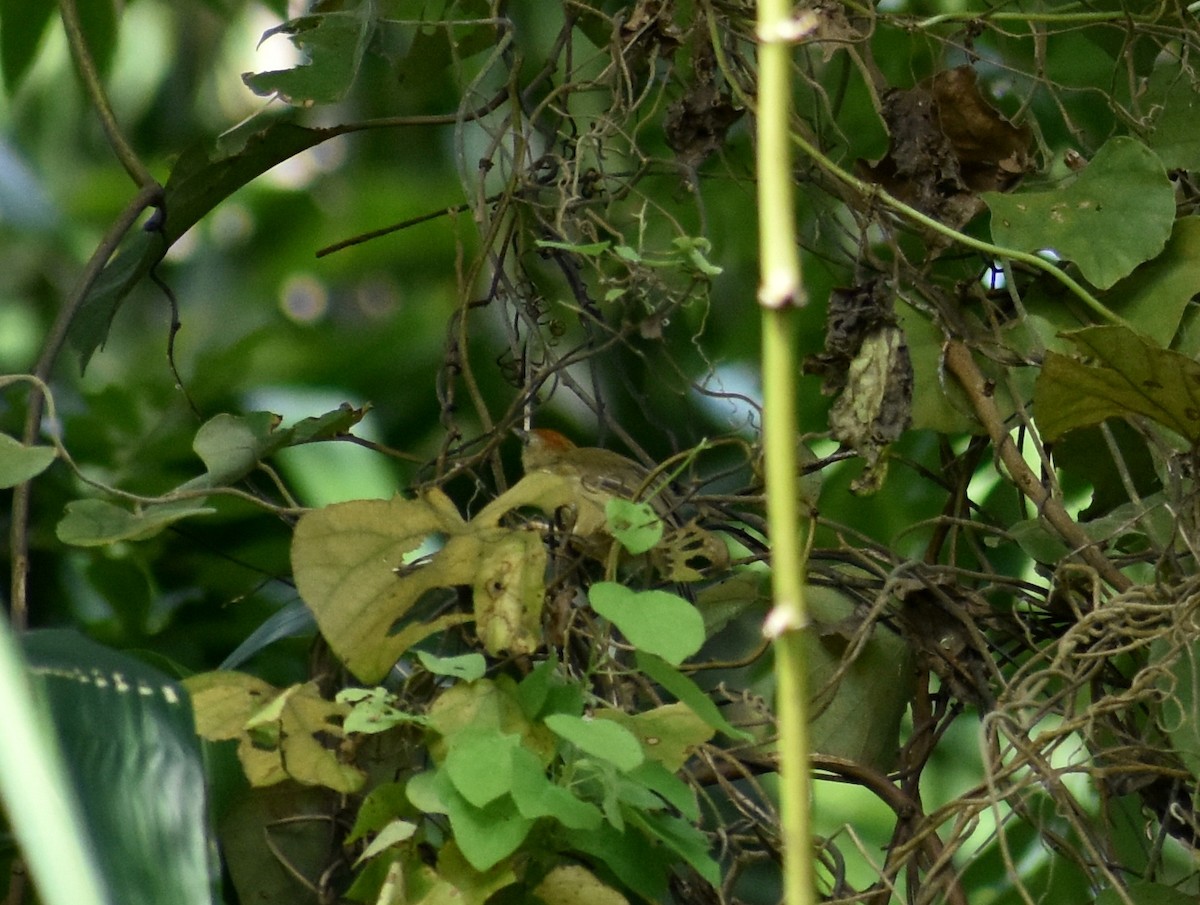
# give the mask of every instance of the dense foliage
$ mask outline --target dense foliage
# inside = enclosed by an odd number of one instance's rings
[[[770,605],[756,306],[754,134],[758,91],[752,5],[701,0],[322,0],[313,4],[78,0],[0,3],[5,136],[0,160],[0,484],[11,488],[9,606],[16,629],[72,626],[109,649],[32,631],[25,653],[43,683],[115,901],[161,881],[157,894],[234,902],[774,902],[780,893],[772,650],[760,631]],[[1191,850],[1197,845],[1196,443],[1200,438],[1200,130],[1200,20],[1183,2],[831,2],[796,9],[793,136],[807,302],[799,333],[804,507],[808,509],[809,654],[819,893],[834,902],[1183,902],[1200,893]],[[645,478],[636,489],[561,469],[521,469],[515,429],[534,424],[628,454]],[[197,751],[174,706],[188,699],[207,747],[207,794],[224,882],[208,883],[207,822],[166,832],[154,799],[201,801]],[[108,736],[123,767],[89,753],[80,736]],[[20,860],[8,847],[12,895],[20,896]],[[121,839],[135,825],[157,854]]]

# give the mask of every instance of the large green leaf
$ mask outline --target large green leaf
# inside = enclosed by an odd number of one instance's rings
[[[1137,905],[1195,905],[1195,896],[1170,886],[1148,882],[1135,882],[1120,892],[1111,888],[1101,891],[1095,900],[1095,905],[1123,905],[1127,901]]]
[[[35,58],[40,44],[56,6],[52,0],[0,0],[0,63],[6,88],[10,95],[15,92]]]
[[[108,263],[89,292],[72,327],[71,338],[85,368],[93,352],[103,344],[118,306],[137,282],[146,275],[176,241],[213,208],[250,181],[291,157],[347,130],[343,128],[312,129],[281,121],[263,123],[256,119],[244,128],[227,133],[215,145],[205,140],[184,151],[175,164],[165,186],[162,207],[166,214],[158,229],[151,232],[141,231],[127,237],[119,253]]]
[[[913,693],[913,653],[907,642],[888,627],[878,624],[870,628],[867,642],[859,647],[855,644],[863,627],[859,625],[854,604],[847,596],[831,588],[809,584],[805,592],[815,625],[805,633],[807,684],[813,698],[810,743],[814,752],[850,759],[885,772],[893,769],[898,751],[900,725]],[[848,664],[843,661],[854,650],[854,659]]]
[[[1108,418],[1132,415],[1144,415],[1193,443],[1200,439],[1200,365],[1191,358],[1169,350],[1125,328],[1116,326],[1100,326],[1064,333],[1093,363],[1086,363],[1058,353],[1047,352],[1034,392],[1034,414],[1044,439],[1050,441],[1073,429],[1097,424]]]
[[[1104,302],[1139,331],[1163,346],[1170,346],[1181,324],[1185,310],[1200,285],[1200,217],[1190,216],[1176,221],[1170,238],[1162,253],[1138,267],[1129,276],[1117,283],[1105,297]]]
[[[6,854],[15,858],[12,842],[17,844],[42,901],[49,905],[115,905],[85,820],[45,701],[7,624],[0,624],[0,718],[6,735],[0,748],[0,805],[3,809],[9,841]]]
[[[203,905],[220,901],[218,867],[212,856],[215,844],[208,821],[203,763],[187,695],[182,686],[137,659],[98,645],[70,631],[34,631],[22,640],[34,675],[38,676],[50,707],[86,822],[86,826],[116,903]]]
[[[986,192],[983,196],[992,212],[991,227],[993,238],[1000,245],[1024,251],[1050,250],[1077,265],[1084,278],[1100,288],[1107,288],[1162,251],[1170,235],[1175,217],[1175,191],[1160,159],[1134,138],[1116,137],[1106,143],[1074,181],[1060,189],[1007,194]]]
[[[1194,79],[1181,67],[1166,65],[1152,75],[1143,104],[1150,109],[1158,108],[1159,112],[1152,125],[1152,130],[1146,137],[1147,143],[1158,155],[1168,169],[1200,169],[1200,135],[1195,125],[1200,114],[1200,91]]]

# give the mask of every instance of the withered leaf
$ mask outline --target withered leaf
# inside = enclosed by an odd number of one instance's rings
[[[912,365],[902,330],[895,325],[876,330],[867,336],[849,367],[846,385],[830,410],[829,423],[834,438],[856,450],[866,461],[864,472],[851,484],[854,493],[872,493],[879,489],[886,475],[886,460],[882,457],[886,447],[904,431],[910,421],[913,384]]]
[[[865,176],[908,204],[956,229],[964,225],[984,209],[978,192],[1009,190],[1032,166],[1030,129],[1010,123],[978,92],[976,73],[969,65],[939,72],[911,89],[892,89],[883,96],[880,112],[890,134],[889,152],[874,166],[859,164]]]

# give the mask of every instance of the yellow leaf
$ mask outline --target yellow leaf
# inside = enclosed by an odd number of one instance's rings
[[[547,559],[546,549],[539,534],[530,530],[513,531],[493,530],[480,535],[482,550],[474,585],[474,603],[477,632],[487,651],[494,655],[507,651],[519,655],[530,654],[539,646],[541,635],[541,615],[545,591],[544,579]]]
[[[308,785],[321,785],[344,793],[358,790],[366,776],[353,765],[342,762],[337,748],[344,735],[341,723],[349,707],[320,697],[315,683],[295,685],[281,691],[255,677],[235,672],[211,672],[190,677],[185,683],[193,702],[198,734],[212,741],[238,739],[238,757],[252,786],[266,786],[291,778]]]

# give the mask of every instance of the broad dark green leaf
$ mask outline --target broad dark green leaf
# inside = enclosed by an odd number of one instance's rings
[[[1196,123],[1200,113],[1200,89],[1192,75],[1180,68],[1165,65],[1152,76],[1144,102],[1149,110],[1158,107],[1159,111],[1146,138],[1147,143],[1158,155],[1168,169],[1200,170],[1200,136],[1197,132]]]
[[[1116,284],[1104,298],[1105,304],[1128,321],[1138,331],[1163,346],[1170,346],[1178,330],[1188,304],[1200,285],[1200,217],[1190,216],[1176,221],[1170,238],[1162,253],[1138,267],[1127,277]]]
[[[1200,439],[1200,364],[1190,358],[1167,349],[1121,326],[1100,326],[1064,333],[1094,364],[1048,351],[1034,391],[1034,414],[1044,439],[1050,442],[1072,429],[1094,425],[1108,418],[1136,414],[1146,416],[1193,443]]]
[[[119,13],[117,0],[77,0],[81,28],[89,51],[101,76],[106,76],[111,68],[117,47]]]
[[[92,287],[72,327],[71,340],[81,356],[81,366],[85,368],[91,356],[104,342],[117,308],[135,284],[157,263],[173,243],[212,209],[250,181],[291,157],[346,131],[338,128],[312,129],[279,120],[265,124],[254,120],[245,128],[227,134],[215,145],[205,140],[184,151],[173,168],[165,186],[163,205],[166,215],[159,232],[138,232],[127,237],[118,254],[110,261]]]
[[[232,670],[244,663],[257,653],[277,640],[313,633],[316,627],[315,619],[306,605],[301,600],[294,600],[278,610],[265,620],[238,645],[217,668],[223,670]]]
[[[860,629],[853,599],[833,588],[811,585],[806,588],[807,603],[815,624],[804,632],[805,660],[808,688],[812,698],[810,742],[814,752],[850,759],[884,772],[894,769],[899,747],[900,726],[913,694],[913,650],[900,635],[880,623],[871,628],[868,642],[857,648],[850,647]],[[851,663],[844,662],[851,650],[856,650]]]
[[[652,840],[663,845],[678,855],[695,869],[699,875],[712,885],[720,886],[720,868],[711,853],[708,837],[692,824],[666,813],[640,810],[629,810],[626,815],[632,825],[640,828]]]
[[[57,7],[53,0],[0,0],[0,62],[6,89],[10,95],[16,91],[25,75],[34,61],[50,20]]]
[[[32,671],[39,677],[46,694],[75,788],[87,819],[86,828],[102,864],[116,903],[135,905],[169,902],[181,905],[209,905],[220,901],[219,869],[211,854],[215,849],[207,813],[203,763],[188,698],[182,686],[138,660],[90,641],[73,632],[56,630],[30,633],[22,641]]]
[[[1048,249],[1075,263],[1086,280],[1101,288],[1107,288],[1162,251],[1170,235],[1175,218],[1175,192],[1161,161],[1153,152],[1132,138],[1116,137],[1106,143],[1073,182],[1060,189],[1007,194],[986,192],[983,196],[992,212],[991,229],[994,240],[1000,245],[1030,252]]]
[[[363,800],[357,814],[353,828],[345,840],[346,845],[365,837],[371,833],[378,832],[396,818],[412,811],[408,807],[404,784],[399,782],[387,782],[375,787]]]
[[[1136,882],[1130,884],[1124,891],[1124,895],[1112,889],[1105,889],[1096,897],[1095,905],[1123,905],[1127,900],[1135,905],[1195,905],[1195,896],[1169,886],[1148,882]]]
[[[628,826],[619,831],[607,822],[593,830],[567,830],[563,839],[572,849],[592,856],[602,862],[625,884],[649,902],[659,902],[666,891],[667,879],[674,862],[673,854],[664,846],[651,845],[645,835],[638,830]]]

